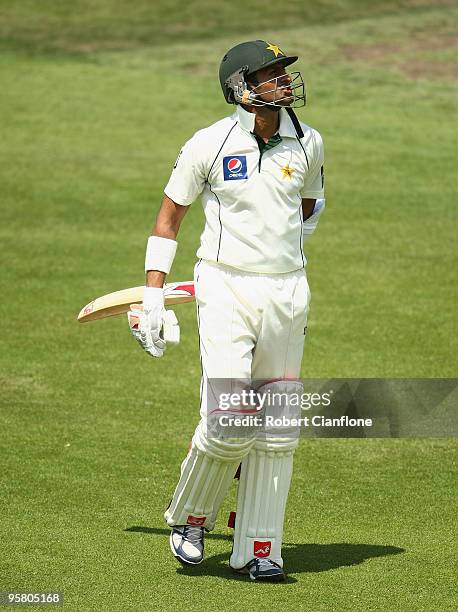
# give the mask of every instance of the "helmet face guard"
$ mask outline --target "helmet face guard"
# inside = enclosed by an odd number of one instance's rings
[[[232,91],[234,100],[237,103],[259,107],[266,106],[279,108],[284,107],[296,108],[305,106],[306,102],[305,85],[300,72],[296,71],[275,77],[251,87],[246,83],[246,75],[247,67],[245,66],[232,74],[226,81],[225,85]],[[273,94],[273,100],[269,102],[261,98],[268,94]],[[271,84],[271,88],[261,92],[258,90],[267,84]],[[286,75],[290,77],[288,83],[283,83]],[[290,94],[286,95],[284,90],[291,90]]]

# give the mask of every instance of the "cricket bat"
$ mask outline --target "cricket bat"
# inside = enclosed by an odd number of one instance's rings
[[[110,293],[95,299],[82,308],[77,318],[79,322],[83,323],[121,314],[128,312],[132,304],[142,304],[144,285]],[[166,306],[194,301],[195,298],[194,285],[193,281],[186,281],[164,284],[164,301]]]

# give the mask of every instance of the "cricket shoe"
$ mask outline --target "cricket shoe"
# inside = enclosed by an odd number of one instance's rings
[[[170,547],[173,554],[181,563],[193,565],[201,563],[203,559],[204,549],[204,528],[200,526],[183,525],[183,526],[173,526],[170,536]]]
[[[280,565],[268,558],[254,558],[242,568],[234,571],[242,574],[249,575],[250,579],[256,581],[277,582],[286,581],[286,576]]]

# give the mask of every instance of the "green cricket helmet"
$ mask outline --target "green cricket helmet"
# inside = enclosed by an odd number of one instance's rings
[[[229,50],[222,59],[219,71],[220,82],[226,102],[232,104],[236,103],[252,104],[256,96],[251,96],[245,79],[246,76],[277,63],[281,63],[285,67],[295,62],[299,56],[288,56],[281,50],[279,46],[262,40],[255,40],[239,44]],[[302,78],[298,72],[299,77],[303,87]]]

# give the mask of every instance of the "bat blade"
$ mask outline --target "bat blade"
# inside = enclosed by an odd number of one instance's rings
[[[139,286],[110,293],[95,299],[82,308],[77,318],[78,321],[82,323],[96,320],[125,313],[129,310],[131,304],[141,304],[143,299],[143,294],[144,286]],[[195,297],[193,281],[185,281],[166,284],[164,287],[164,301],[166,306],[194,301]]]

